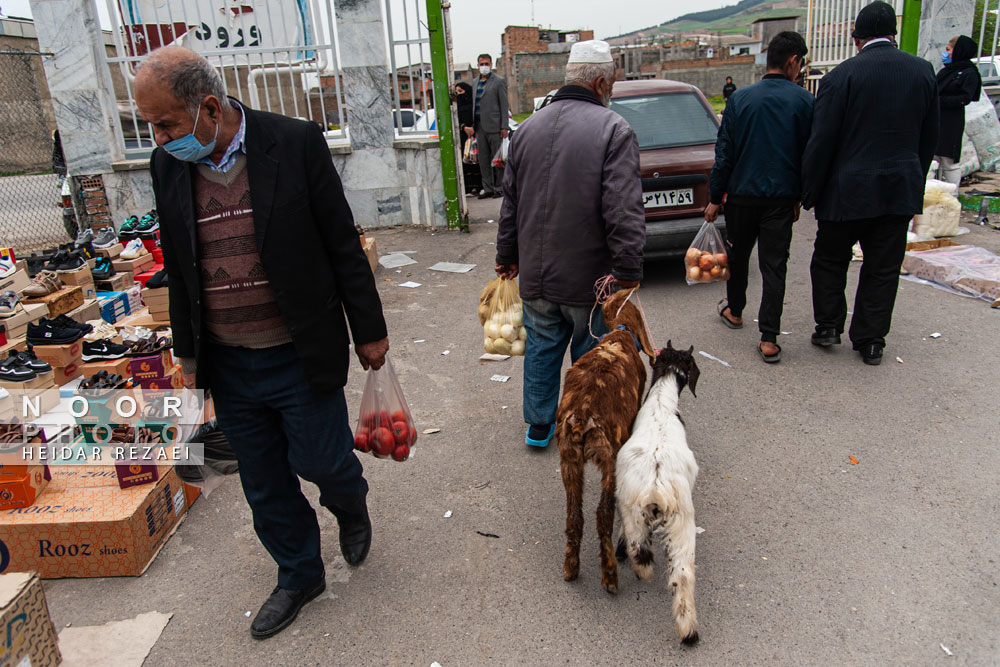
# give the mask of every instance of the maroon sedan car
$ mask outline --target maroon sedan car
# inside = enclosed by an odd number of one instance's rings
[[[693,85],[669,80],[640,80],[615,82],[610,107],[629,122],[638,139],[646,226],[645,257],[652,258],[684,254],[704,221],[704,212],[709,202],[709,177],[714,161],[714,149],[719,126],[718,117],[700,90]],[[715,224],[724,233],[724,219],[721,215]]]

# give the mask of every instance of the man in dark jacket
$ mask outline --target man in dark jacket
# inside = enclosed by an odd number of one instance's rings
[[[481,54],[478,58],[478,65],[480,76],[476,83],[474,95],[474,119],[483,189],[479,196],[480,200],[490,197],[498,198],[502,196],[501,187],[498,177],[502,178],[502,171],[494,168],[492,162],[501,145],[502,140],[507,138],[509,130],[508,90],[506,80],[492,72],[492,57],[488,54]]]
[[[595,309],[594,283],[609,272],[621,287],[633,287],[641,280],[645,227],[641,190],[638,142],[632,129],[621,116],[608,109],[614,78],[614,67],[608,44],[600,40],[574,43],[567,67],[566,82],[550,103],[523,123],[514,136],[507,164],[497,240],[496,271],[509,279],[520,274],[525,326],[528,331],[524,364],[523,412],[528,428],[526,443],[531,446],[546,447],[554,431],[563,359],[568,345],[573,363],[596,344],[595,337],[606,332],[599,307]]]
[[[253,110],[226,96],[223,82],[212,65],[194,52],[176,46],[153,51],[136,75],[136,101],[143,118],[152,124],[157,147],[151,158],[151,172],[159,217],[175,353],[182,361],[186,388],[211,389],[218,421],[236,453],[244,492],[253,512],[256,534],[278,565],[277,585],[250,625],[253,638],[266,638],[289,626],[302,606],[326,589],[317,516],[300,489],[299,476],[318,485],[321,503],[337,517],[344,560],[355,566],[367,556],[372,536],[366,501],[368,487],[354,451],[344,392],[349,360],[346,313],[362,366],[380,368],[388,349],[385,324],[374,280],[359,243],[352,216],[319,125]]]
[[[876,1],[860,9],[852,35],[860,53],[837,66],[821,80],[815,104],[811,136],[803,159],[803,207],[815,208],[818,227],[811,267],[815,329],[811,342],[824,347],[840,343],[847,315],[845,291],[853,244],[859,241],[864,255],[849,334],[854,347],[867,365],[880,364],[897,291],[899,271],[905,251],[907,226],[912,216],[922,211],[924,184],[937,141],[939,120],[937,88],[931,63],[895,49],[890,39],[896,34],[896,11],[888,3]]]
[[[962,35],[952,39],[942,56],[943,67],[937,74],[938,91],[941,111],[940,130],[935,157],[939,163],[942,180],[959,185],[962,177],[960,162],[965,121],[965,106],[980,99],[982,84],[980,72],[972,60],[977,51],[977,44],[969,37]]]
[[[716,143],[716,158],[710,178],[710,203],[705,212],[706,221],[715,222],[726,193],[726,233],[729,250],[730,277],[727,283],[727,298],[719,303],[719,313],[726,325],[735,329],[742,328],[750,257],[756,242],[763,287],[758,319],[761,341],[757,351],[765,362],[773,363],[781,360],[781,349],[777,344],[785,290],[785,281],[792,231],[801,195],[801,159],[810,131],[813,101],[812,95],[794,83],[803,67],[807,48],[802,35],[794,32],[781,32],[772,39],[767,50],[767,71],[762,81],[735,92],[725,110]]]

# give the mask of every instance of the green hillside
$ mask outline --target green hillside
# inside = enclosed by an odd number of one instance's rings
[[[777,16],[805,16],[807,12],[807,0],[799,0],[799,7],[795,9],[769,9],[774,0],[743,0],[736,4],[714,10],[701,11],[687,14],[662,24],[624,34],[617,37],[627,37],[634,36],[643,41],[658,41],[664,37],[684,32],[705,32],[727,34],[745,34],[753,22],[760,19]]]

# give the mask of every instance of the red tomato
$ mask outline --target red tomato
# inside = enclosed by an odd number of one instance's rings
[[[392,453],[392,458],[396,461],[404,461],[408,459],[409,453],[409,447],[404,443],[396,446]]]
[[[409,436],[409,428],[405,421],[396,421],[393,425],[392,431],[396,445],[405,443]]]
[[[370,451],[370,442],[369,437],[365,434],[357,434],[354,439],[354,443],[355,449],[366,453]]]
[[[397,410],[391,414],[391,419],[393,423],[398,422],[407,422],[406,413],[402,410]]]
[[[409,428],[409,439],[407,444],[412,447],[416,444],[418,436],[418,432],[415,426],[411,425]]]
[[[395,440],[391,431],[386,428],[379,427],[375,431],[370,444],[375,453],[382,456],[389,456],[392,452],[395,445]]]
[[[356,435],[363,435],[367,436],[370,432],[369,426],[362,419],[362,424],[357,430]]]

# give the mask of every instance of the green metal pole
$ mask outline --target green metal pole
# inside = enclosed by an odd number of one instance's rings
[[[455,158],[454,132],[452,127],[449,71],[447,59],[447,46],[443,19],[442,0],[426,0],[427,12],[436,117],[439,138],[440,156],[446,205],[446,217],[449,228],[462,226],[458,188],[457,168]]]
[[[900,39],[899,44],[900,49],[913,55],[917,55],[919,38],[919,33],[921,13],[921,0],[905,0],[904,5]]]

